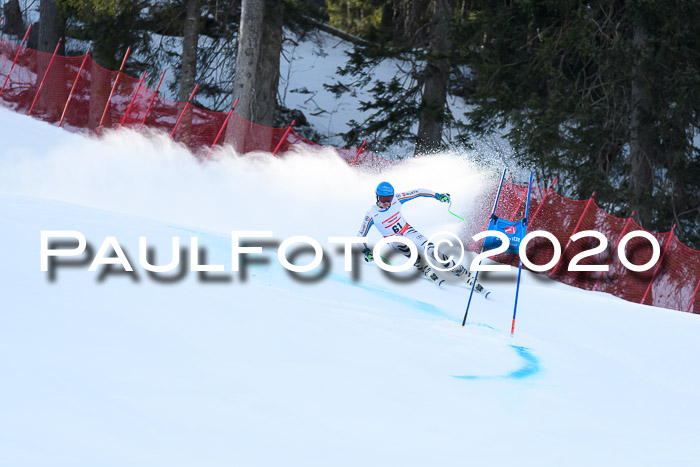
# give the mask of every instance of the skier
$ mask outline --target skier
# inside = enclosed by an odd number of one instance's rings
[[[396,194],[393,187],[389,182],[381,182],[376,189],[376,204],[367,212],[358,235],[365,238],[371,227],[375,226],[384,237],[399,235],[408,239],[417,247],[419,254],[414,266],[439,286],[444,282],[432,269],[428,263],[423,267],[420,254],[424,252],[433,260],[435,259],[434,252],[434,245],[428,241],[424,236],[407,223],[401,212],[401,205],[406,202],[421,197],[434,198],[441,202],[446,203],[450,202],[450,195],[446,193],[437,193],[423,188]],[[440,262],[445,268],[452,268],[450,272],[471,286],[471,273],[461,265],[457,265],[444,254],[439,252]],[[410,258],[410,251],[407,245],[396,243],[390,243],[391,248],[395,251]],[[374,259],[372,252],[365,243],[363,253],[366,261],[371,263]]]

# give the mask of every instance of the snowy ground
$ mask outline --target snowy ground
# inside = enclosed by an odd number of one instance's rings
[[[327,236],[354,236],[380,179],[350,169],[331,153],[301,154],[280,159],[261,154],[239,158],[220,152],[217,161],[202,166],[166,138],[123,133],[96,142],[0,108],[0,201],[3,304],[0,319],[0,464],[9,466],[298,465],[398,466],[505,465],[548,466],[573,465],[695,466],[700,455],[698,446],[700,322],[697,316],[629,303],[604,294],[582,291],[524,273],[515,337],[509,336],[515,273],[489,274],[483,282],[494,291],[494,301],[476,297],[465,328],[460,325],[469,290],[454,283],[441,290],[425,279],[399,284],[360,260],[355,266],[358,278],[343,270],[342,254],[327,242]],[[231,271],[231,230],[272,230],[277,241],[296,235],[308,235],[323,243],[330,266],[327,274],[314,282],[291,277],[278,263],[275,247],[267,247],[248,268],[247,279]],[[381,176],[400,188],[425,187],[453,193],[455,212],[470,215],[470,199],[492,176],[461,158],[448,155],[411,161]],[[82,256],[71,266],[61,263],[52,274],[40,271],[40,231],[73,229],[84,233],[94,256],[105,237],[115,236],[135,270],[134,274],[103,266],[88,272],[91,256]],[[207,254],[202,263],[223,265],[226,270],[201,277],[197,272],[149,274],[139,265],[138,237],[146,235],[158,265],[169,262],[171,237],[180,237],[185,248],[193,235]],[[421,232],[460,231],[460,224],[438,203],[424,198],[405,205],[404,214]],[[312,256],[302,253],[295,261],[304,265]]]

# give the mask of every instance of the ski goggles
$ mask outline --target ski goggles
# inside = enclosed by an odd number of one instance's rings
[[[387,203],[392,201],[394,197],[392,196],[377,196],[377,201],[383,203]]]

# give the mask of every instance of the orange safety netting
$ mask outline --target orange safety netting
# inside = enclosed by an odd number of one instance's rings
[[[54,57],[50,54],[28,49],[0,38],[0,86],[4,85],[0,100],[16,112],[27,113],[31,110],[34,117],[76,132],[96,133],[102,129],[124,126],[138,130],[144,126],[166,132],[197,154],[203,154],[216,144],[229,144],[240,154],[256,151],[283,153],[295,146],[322,147],[300,136],[293,128],[271,128],[255,124],[233,113],[227,123],[227,113],[208,111],[186,103],[170,101],[142,84],[140,80],[121,73],[104,69],[89,57]],[[553,191],[534,187],[530,207],[529,231],[544,230],[553,234],[562,246],[562,258],[554,268],[544,273],[564,283],[585,289],[606,292],[630,301],[700,314],[700,252],[683,245],[672,232],[651,234],[659,241],[661,257],[655,266],[644,272],[633,272],[622,265],[618,257],[617,242],[628,232],[641,229],[633,220],[617,218],[606,213],[591,200],[576,201],[560,196]],[[607,273],[567,271],[569,263],[574,256],[597,245],[598,241],[589,237],[570,243],[571,234],[585,230],[597,230],[606,236],[608,243],[605,252],[584,259],[580,264],[609,264],[610,269]],[[495,214],[509,220],[522,219],[525,210],[526,186],[505,183]],[[379,170],[394,164],[359,148],[334,149],[349,165]],[[636,237],[624,249],[632,264],[644,264],[651,258],[652,248],[648,240]],[[539,238],[527,245],[527,256],[535,265],[549,262],[555,252],[547,239]],[[466,238],[486,229],[491,208],[486,197],[482,209],[465,227]],[[519,257],[510,253],[494,257],[498,261],[517,266]],[[469,245],[472,251],[480,251],[483,241]],[[42,79],[45,83],[38,94]],[[495,188],[488,195],[495,195]]]

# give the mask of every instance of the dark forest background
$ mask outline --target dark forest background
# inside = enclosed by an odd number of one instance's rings
[[[128,46],[137,59],[128,61],[128,74],[170,66],[177,73],[171,92],[186,101],[196,81],[213,110],[227,110],[235,98],[240,99],[236,112],[261,125],[283,126],[291,114],[303,123],[303,114],[279,106],[278,85],[283,41],[292,41],[321,28],[356,44],[334,81],[324,85],[338,95],[366,88],[373,98],[360,104],[366,118],[341,135],[348,146],[369,138],[368,150],[382,150],[398,142],[409,143],[421,154],[449,148],[467,148],[495,133],[507,139],[519,164],[534,171],[542,187],[558,175],[561,194],[586,199],[595,191],[597,203],[617,217],[634,213],[636,221],[649,230],[666,231],[676,224],[676,233],[683,242],[700,250],[700,166],[699,151],[700,65],[700,2],[663,0],[541,1],[393,0],[38,0],[31,5],[40,13],[28,46],[51,53],[60,38],[71,38],[62,54],[81,54],[91,46],[93,57],[106,68],[117,69]],[[3,2],[3,34],[22,37],[27,27],[19,0]],[[372,69],[387,59],[400,59],[405,66],[389,81],[376,80]],[[470,109],[465,115],[453,115],[448,105],[448,95],[463,97]],[[177,54],[163,44],[170,41],[180,44]]]

